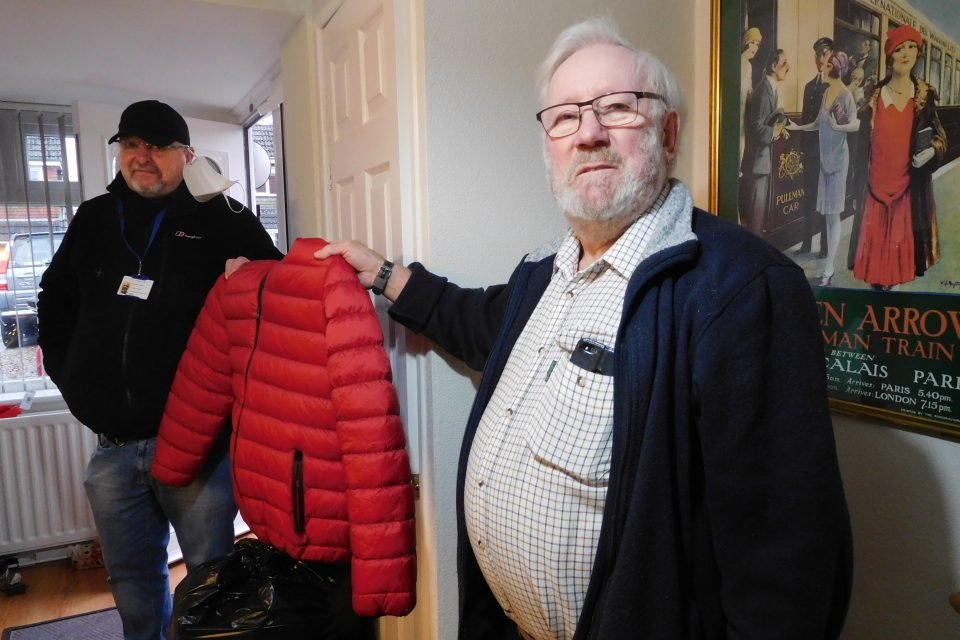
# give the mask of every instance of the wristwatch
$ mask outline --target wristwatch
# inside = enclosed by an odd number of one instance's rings
[[[382,295],[389,279],[391,276],[394,265],[395,264],[388,260],[384,260],[373,282],[371,289],[375,295]]]

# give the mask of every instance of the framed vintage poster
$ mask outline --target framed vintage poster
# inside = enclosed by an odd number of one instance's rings
[[[761,236],[803,267],[819,305],[830,401],[836,410],[880,417],[923,432],[960,440],[960,54],[960,13],[954,0],[713,0],[712,123],[711,207]]]

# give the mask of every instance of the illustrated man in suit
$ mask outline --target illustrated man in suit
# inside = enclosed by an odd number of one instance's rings
[[[853,59],[855,68],[859,68],[863,70],[864,78],[865,83],[871,80],[876,83],[876,57],[873,52],[873,41],[868,38],[864,38],[860,44],[860,52]]]
[[[816,233],[820,233],[819,257],[826,257],[827,251],[825,218],[815,208],[819,171],[819,143],[816,135],[812,134],[806,137],[806,142],[803,146],[804,150],[804,163],[806,170],[804,174],[804,189],[807,195],[807,202],[815,205],[806,207],[804,214],[802,243],[796,254],[806,254],[812,252],[812,238]],[[817,73],[804,87],[801,117],[801,125],[813,122],[816,118],[828,85],[823,72],[824,66],[834,51],[834,41],[828,37],[822,37],[817,39],[813,45]]]
[[[768,58],[764,67],[765,76],[752,91],[745,108],[745,146],[741,167],[739,195],[741,223],[758,235],[762,233],[764,220],[768,207],[771,166],[771,144],[783,134],[786,119],[777,119],[778,87],[785,79],[790,68],[787,57],[782,49],[777,49]]]

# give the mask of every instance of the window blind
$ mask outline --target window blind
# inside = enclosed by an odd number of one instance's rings
[[[43,105],[0,103],[0,210],[0,356],[0,401],[13,402],[26,391],[56,388],[42,370],[42,355],[37,345],[36,298],[40,280],[82,198],[79,177],[77,141],[69,108]]]

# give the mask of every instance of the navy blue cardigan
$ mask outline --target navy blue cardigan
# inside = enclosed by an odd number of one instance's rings
[[[735,225],[696,209],[691,220],[695,238],[661,249],[638,266],[629,283],[615,349],[613,457],[600,541],[575,640],[625,638],[650,640],[709,639],[809,640],[838,637],[846,614],[852,579],[851,533],[828,408],[822,342],[815,302],[802,270],[769,245]],[[462,445],[457,492],[461,640],[516,638],[516,629],[499,607],[479,569],[466,534],[463,501],[465,469],[476,428],[512,348],[551,278],[554,256],[521,262],[506,285],[471,290],[460,288],[414,264],[411,280],[389,312],[395,320],[427,336],[483,374]]]

